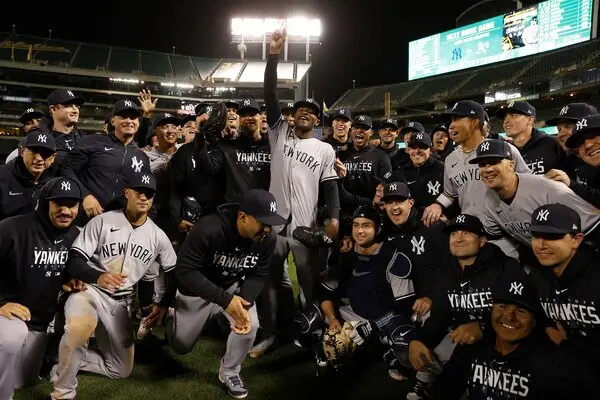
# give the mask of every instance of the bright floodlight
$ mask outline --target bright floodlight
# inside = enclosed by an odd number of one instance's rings
[[[312,19],[304,17],[292,17],[294,18],[280,19],[268,18],[264,19],[250,18],[233,18],[231,21],[231,32],[234,43],[243,41],[247,43],[262,42],[265,35],[267,36],[286,26],[289,42],[304,43],[308,41],[312,43],[318,43],[321,35],[321,21],[318,19]]]

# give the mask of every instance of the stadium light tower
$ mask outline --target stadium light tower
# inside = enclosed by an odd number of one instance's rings
[[[294,44],[305,45],[306,53],[306,63],[310,62],[310,44],[320,44],[321,28],[321,21],[318,19],[314,19],[303,17],[292,17],[287,19],[267,18],[263,19],[255,18],[233,18],[231,21],[231,27],[232,43],[237,43],[241,58],[244,59],[247,49],[246,44],[253,43],[262,44],[262,59],[266,60],[267,55],[266,52],[267,42],[271,34],[284,27],[287,29],[287,39],[284,49],[284,60],[288,61],[288,44]]]

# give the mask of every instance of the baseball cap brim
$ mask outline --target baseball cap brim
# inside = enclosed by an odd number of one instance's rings
[[[497,155],[487,155],[483,156],[477,157],[469,161],[470,164],[477,164],[482,161],[487,160],[498,160],[507,159],[511,160],[509,157]]]
[[[545,121],[546,126],[557,126],[559,121],[563,120],[575,123],[575,122],[579,121],[579,118],[562,116],[557,116],[552,118]]]
[[[385,202],[386,201],[390,200],[397,199],[401,201],[405,201],[411,197],[408,197],[397,194],[387,194],[389,195],[382,196],[380,200]]]
[[[249,106],[245,107],[243,107],[239,108],[237,112],[238,114],[242,114],[248,111],[253,111],[257,114],[261,113],[260,112],[260,109],[255,107]]]
[[[511,113],[519,114],[529,116],[534,116],[532,115],[517,109],[513,108],[501,108],[495,114],[499,119],[504,120],[505,116],[510,112]]]
[[[114,115],[122,116],[123,114],[130,115],[137,115],[139,118],[142,114],[141,111],[137,108],[132,107],[128,108],[124,108],[114,113]]]
[[[351,124],[351,127],[363,127],[368,130],[372,129],[372,127],[371,126],[361,122],[355,122]]]
[[[158,126],[169,124],[173,124],[178,126],[182,124],[182,120],[177,117],[172,116],[170,117],[164,118],[157,121],[153,124],[153,128],[154,128]]]
[[[485,236],[488,234],[484,231],[486,230],[479,231],[475,229],[471,226],[460,224],[453,223],[449,223],[448,225],[443,228],[444,233],[449,234],[454,231],[459,230],[461,230],[473,233],[480,236]]]
[[[480,115],[468,113],[462,113],[450,111],[449,111],[442,114],[442,118],[446,119],[450,119],[453,117],[465,118],[466,117],[474,118],[481,121],[484,121],[484,115]]]
[[[277,214],[271,214],[273,215],[263,216],[253,216],[255,219],[264,224],[270,226],[280,226],[285,224],[286,223],[286,219],[281,216]]]
[[[596,136],[600,136],[600,128],[596,127],[592,127],[588,128],[584,128],[575,132],[572,136],[567,139],[565,143],[567,147],[571,149],[575,149],[588,138]]]
[[[86,101],[85,98],[84,98],[80,96],[76,96],[74,97],[69,99],[63,102],[54,104],[52,105],[60,104],[64,105],[65,104],[75,104],[79,106],[83,105]]]
[[[26,122],[36,118],[40,118],[44,116],[43,112],[39,112],[35,111],[33,112],[27,113],[21,116],[20,118],[20,122],[23,124],[27,123]]]
[[[537,309],[526,301],[518,300],[505,295],[501,295],[497,296],[492,296],[492,302],[494,303],[509,304],[515,304],[523,307],[529,311],[534,314],[538,314],[539,313],[539,309]]]
[[[304,100],[301,100],[294,103],[293,110],[298,110],[296,109],[304,107],[313,109],[319,116],[320,112],[320,109],[315,104]]]
[[[346,121],[350,121],[352,119],[345,115],[334,115],[330,118],[333,120],[338,119],[342,119]]]
[[[398,126],[391,123],[386,122],[384,123],[380,126],[380,129],[385,129],[383,128],[389,127],[393,128],[397,130],[398,128]]]
[[[531,225],[528,229],[530,232],[535,233],[559,234],[575,233],[574,232],[574,230],[569,231],[565,231],[565,229],[558,228],[553,226],[543,225]]]

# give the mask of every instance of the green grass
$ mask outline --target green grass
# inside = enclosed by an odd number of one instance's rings
[[[202,337],[191,354],[182,356],[176,355],[162,342],[163,332],[160,327],[154,331],[156,335],[136,344],[135,365],[132,376],[124,380],[111,380],[101,376],[84,373],[79,374],[78,399],[145,400],[153,399],[198,400],[209,400],[230,399],[219,382],[217,374],[220,359],[224,353],[226,338],[212,332]],[[320,399],[330,395],[340,399],[361,399],[370,398],[403,400],[409,388],[409,383],[393,381],[388,375],[379,355],[375,358],[368,355],[358,356],[354,365],[347,370],[327,378],[316,378],[310,351],[299,349],[292,345],[287,345],[256,360],[249,358],[243,365],[242,374],[249,391],[249,399]],[[52,388],[48,380],[42,380],[36,386],[16,391],[15,400],[35,400],[47,398]],[[291,275],[295,277],[294,265],[290,262]]]

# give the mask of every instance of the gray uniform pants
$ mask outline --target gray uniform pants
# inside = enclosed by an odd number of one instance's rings
[[[277,241],[270,268],[270,277],[265,286],[260,307],[260,311],[264,331],[273,334],[277,332],[277,315],[284,316],[291,321],[295,315],[293,292],[286,261],[290,251],[293,256],[300,289],[300,299],[303,307],[316,301],[314,290],[316,285],[320,284],[320,275],[324,270],[326,262],[326,249],[312,249],[306,247],[293,238],[277,235]],[[283,325],[288,325],[289,321]]]
[[[185,354],[191,352],[202,332],[211,318],[223,312],[231,323],[231,317],[225,313],[222,307],[199,297],[186,296],[177,291],[175,302],[175,312],[174,317],[167,320],[167,337],[174,351],[178,354]],[[259,324],[256,308],[254,304],[249,310],[251,321],[251,329],[249,333],[242,335],[230,332],[227,342],[226,351],[221,363],[219,372],[223,376],[230,376],[239,374],[243,363],[255,340]],[[233,294],[237,288],[237,283],[226,291]]]
[[[39,371],[43,361],[44,353],[47,343],[47,336],[46,331],[41,332],[29,331],[26,324],[21,320],[16,317],[12,320],[0,315],[0,400],[7,400],[11,399],[15,388],[20,388],[34,384],[38,378]]]
[[[92,372],[116,379],[127,378],[132,372],[134,360],[134,339],[131,325],[127,299],[117,300],[93,286],[88,285],[87,290],[82,292],[71,294],[68,298],[65,305],[65,331],[60,343],[59,352],[59,362],[51,379],[54,384],[54,390],[51,396],[56,399],[74,399],[76,394],[77,380],[76,376],[79,370]],[[97,340],[99,352],[94,351],[87,348],[89,339],[94,332]]]

